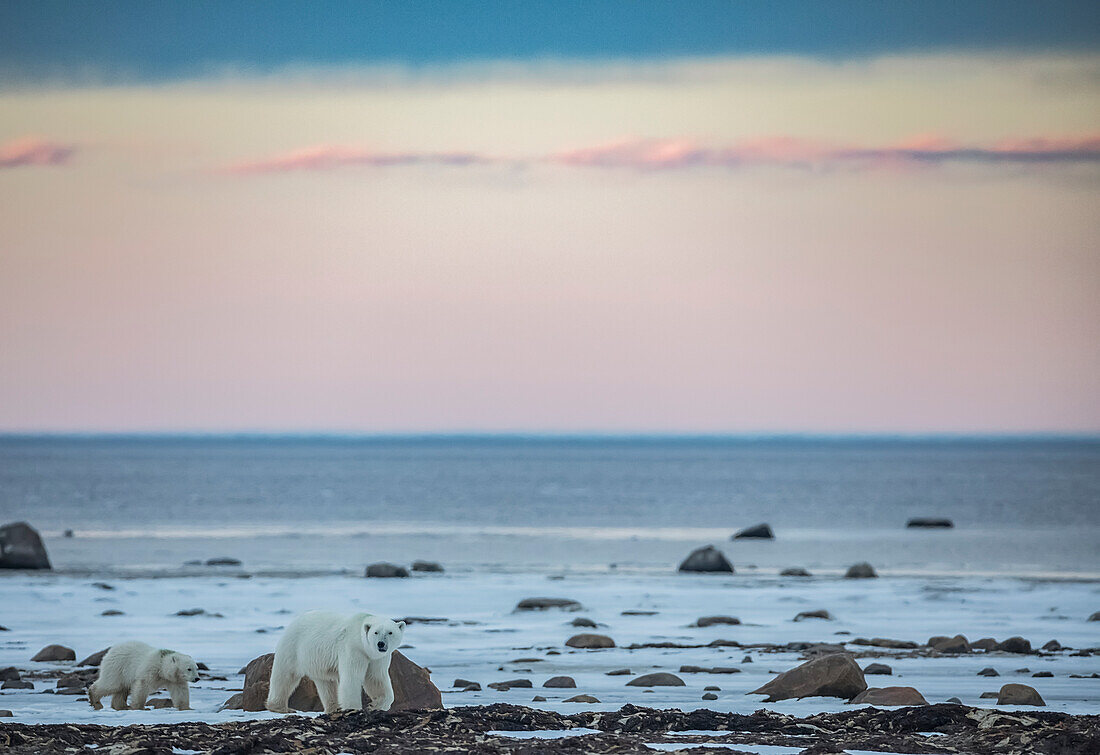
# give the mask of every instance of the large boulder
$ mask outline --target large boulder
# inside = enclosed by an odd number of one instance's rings
[[[861,562],[850,567],[846,572],[845,577],[850,579],[859,578],[876,578],[877,574],[872,566],[866,562]]]
[[[953,637],[937,636],[930,638],[926,644],[938,652],[948,654],[956,654],[967,653],[971,651],[971,647],[967,639],[964,635],[959,634]]]
[[[851,656],[844,654],[830,654],[806,662],[776,677],[761,687],[747,694],[763,694],[768,696],[763,702],[774,702],[787,699],[820,696],[851,699],[868,688],[862,670]]]
[[[998,644],[997,650],[1015,654],[1031,654],[1033,651],[1030,641],[1018,636],[1014,636],[1009,638]]]
[[[61,645],[51,644],[41,649],[36,655],[32,657],[31,661],[38,662],[75,661],[76,657],[75,650]]]
[[[582,633],[573,636],[568,639],[565,644],[569,647],[583,649],[603,649],[616,647],[615,642],[609,637],[605,635],[590,633]]]
[[[395,698],[391,711],[442,707],[441,693],[431,681],[427,670],[415,664],[399,652],[393,652],[389,673],[394,690]],[[223,709],[237,709],[249,711],[265,711],[274,654],[269,653],[252,660],[244,669],[245,678],[243,692],[233,696],[223,704]],[[323,710],[315,685],[307,678],[303,678],[289,700],[289,708],[301,711],[319,711]],[[364,692],[363,703],[365,708],[369,700]]]
[[[578,602],[574,600],[561,598],[543,598],[527,598],[519,601],[514,611],[538,611],[556,608],[568,611],[577,611],[582,609],[582,605]]]
[[[1011,683],[1003,686],[997,695],[997,704],[1045,706],[1045,702],[1038,692],[1033,688],[1027,685]]]
[[[663,686],[686,686],[682,679],[673,674],[665,672],[657,672],[639,676],[629,681],[626,686],[646,687]]]
[[[679,572],[703,572],[734,573],[734,568],[721,551],[712,546],[707,545],[692,552],[679,566]]]
[[[27,569],[48,570],[52,568],[39,533],[23,521],[0,526],[0,569]]]
[[[101,665],[101,663],[109,648],[105,648],[90,655],[78,663],[77,666],[84,666],[97,667]]]
[[[762,523],[748,528],[743,529],[734,534],[730,539],[774,539],[774,534],[770,526],[766,523]]]
[[[919,691],[912,687],[888,687],[884,688],[869,688],[862,692],[849,702],[856,704],[866,704],[882,706],[899,706],[928,705],[927,701]]]
[[[952,520],[945,518],[913,518],[908,520],[907,524],[907,528],[953,528],[953,524]]]

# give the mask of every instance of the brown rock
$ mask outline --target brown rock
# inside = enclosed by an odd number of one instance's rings
[[[478,683],[473,681],[460,678],[456,678],[452,686],[456,688],[464,688],[473,685]]]
[[[55,644],[44,647],[30,660],[34,662],[76,661],[75,651],[70,648]]]
[[[600,701],[596,697],[585,694],[581,694],[564,700],[563,702],[588,703],[599,703]]]
[[[83,689],[85,685],[84,679],[80,676],[76,674],[69,674],[58,679],[55,687],[59,689],[66,688],[72,688]]]
[[[0,711],[0,718],[13,717],[13,712],[9,710],[4,709]]]
[[[18,522],[0,526],[0,569],[50,570],[51,567],[46,550],[37,531],[24,522]]]
[[[78,663],[77,666],[85,666],[96,667],[100,666],[103,658],[109,649],[110,648],[106,648],[90,655]]]
[[[161,698],[148,699],[146,703],[147,707],[154,709],[163,709],[172,707],[171,699]]]
[[[833,617],[825,609],[817,609],[819,610],[807,611],[798,613],[794,618],[794,621],[801,621],[807,619],[817,619],[832,620]]]
[[[590,619],[582,617],[576,617],[570,623],[569,625],[580,628],[597,628],[597,623]]]
[[[883,638],[874,638],[872,639],[858,638],[851,641],[851,644],[866,646],[881,647],[891,649],[915,649],[919,645],[915,642],[898,640]]]
[[[1006,704],[1017,705],[1045,706],[1045,701],[1034,688],[1027,685],[1011,683],[1003,686],[997,696],[997,704],[1002,705]]]
[[[831,654],[823,657],[811,660],[781,674],[750,694],[764,694],[768,696],[764,702],[773,702],[787,699],[814,696],[838,697],[850,700],[868,687],[862,671],[850,656],[843,654]]]
[[[542,686],[545,688],[576,688],[576,681],[571,677],[567,676],[556,676],[547,680]]]
[[[988,652],[993,651],[997,649],[998,643],[994,638],[983,638],[971,643],[971,648]]]
[[[866,562],[862,562],[849,567],[844,577],[851,579],[854,578],[876,578],[877,574],[872,566]]]
[[[738,625],[741,623],[738,618],[729,616],[709,616],[698,618],[693,626],[701,628],[717,625]]]
[[[604,635],[587,633],[583,633],[572,636],[564,643],[569,647],[584,649],[599,649],[612,648],[617,647],[611,638]]]
[[[441,693],[430,680],[428,671],[414,664],[398,651],[393,652],[390,668],[390,678],[394,689],[395,699],[391,711],[442,707]],[[245,678],[244,689],[239,698],[235,695],[223,704],[223,709],[239,709],[249,711],[260,711],[265,710],[274,653],[269,653],[252,660],[244,669]],[[289,708],[301,711],[319,711],[323,709],[314,683],[304,677],[288,701]],[[364,693],[363,702],[365,708],[369,699]]]
[[[997,650],[1010,653],[1019,654],[1029,654],[1033,652],[1030,641],[1018,636],[1013,636],[998,644]]]
[[[606,672],[606,675],[611,676],[628,675],[632,674],[631,673],[630,669],[624,669],[619,669]]]
[[[629,681],[626,686],[648,687],[661,686],[686,686],[683,680],[673,674],[664,672],[656,672],[637,677]]]
[[[928,645],[939,652],[949,654],[956,654],[970,652],[970,646],[966,637],[960,634],[951,638],[943,637],[934,637],[929,639]]]
[[[697,673],[726,674],[741,673],[741,669],[733,667],[703,667],[691,665],[684,665],[679,668],[680,673]]]
[[[548,699],[540,695],[537,695],[532,698],[532,702],[544,702]]]
[[[1060,651],[1064,649],[1062,645],[1056,640],[1052,639],[1042,646],[1042,650],[1050,652],[1056,652]]]
[[[527,679],[515,679],[506,681],[490,683],[487,686],[492,689],[500,691],[504,691],[516,688],[530,688],[534,686],[531,681]]]
[[[880,663],[872,663],[863,669],[863,673],[866,675],[892,675],[892,668],[888,665]]]
[[[898,706],[927,705],[928,703],[921,693],[913,687],[887,687],[885,688],[870,688],[865,690],[850,701],[854,704],[864,703],[873,705],[888,706]]]

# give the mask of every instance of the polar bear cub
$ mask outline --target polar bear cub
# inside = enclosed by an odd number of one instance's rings
[[[346,616],[322,611],[310,611],[296,618],[287,628],[276,647],[266,706],[270,711],[288,713],[288,699],[304,676],[310,678],[315,684],[325,712],[330,713],[338,709],[353,710],[362,709],[362,691],[370,697],[372,709],[388,711],[395,699],[389,669],[393,651],[402,643],[405,623],[367,613]]]
[[[189,710],[189,683],[199,680],[197,665],[191,656],[166,649],[156,649],[142,642],[132,641],[113,645],[101,661],[98,678],[89,689],[89,700],[94,709],[102,709],[100,699],[108,694],[112,696],[112,709],[127,710],[127,697],[130,697],[130,710],[144,709],[148,696],[161,689],[168,688],[173,706],[181,710]]]

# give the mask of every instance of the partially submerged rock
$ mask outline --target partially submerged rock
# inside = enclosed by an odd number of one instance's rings
[[[616,647],[615,642],[609,637],[605,635],[588,633],[582,633],[573,636],[568,639],[565,644],[569,647],[584,649],[603,649]]]
[[[32,662],[76,661],[76,655],[73,649],[57,644],[51,644],[41,649],[36,655],[31,658]]]
[[[734,568],[721,551],[713,546],[709,545],[693,551],[679,566],[678,571],[683,572],[722,573],[734,573]]]
[[[1014,636],[1009,638],[998,644],[997,650],[1004,652],[1016,654],[1029,654],[1033,653],[1030,641],[1018,636]]]
[[[686,686],[682,679],[673,674],[665,672],[657,672],[639,676],[627,682],[626,686],[639,687],[672,686]]]
[[[958,654],[970,652],[970,645],[967,639],[964,635],[959,634],[953,637],[939,636],[931,637],[926,644],[933,649],[941,653],[950,654]]]
[[[500,691],[506,691],[515,688],[532,688],[533,685],[531,681],[527,679],[514,679],[505,681],[490,683],[487,686],[492,689]]]
[[[412,563],[411,569],[413,572],[436,573],[443,573],[444,569],[439,563],[435,562],[421,560],[417,560]]]
[[[1023,684],[1012,683],[1002,686],[997,696],[997,705],[1018,705],[1045,706],[1045,702],[1038,692],[1033,687]]]
[[[38,532],[25,522],[17,522],[0,526],[0,569],[50,570],[52,568],[44,545]]]
[[[577,611],[582,609],[581,604],[575,600],[560,598],[527,598],[519,601],[514,611],[526,611],[556,609],[560,609],[568,611]]]
[[[576,682],[572,677],[566,676],[555,676],[547,680],[542,686],[545,688],[576,688]]]
[[[899,706],[928,705],[927,701],[919,691],[912,687],[897,686],[899,687],[873,688],[868,688],[849,701],[854,704],[859,704],[863,703],[880,706]]]
[[[892,667],[886,664],[878,663],[871,663],[863,669],[864,675],[892,675]]]
[[[757,525],[740,530],[731,537],[731,539],[774,539],[774,534],[770,526],[766,523],[762,523]]]
[[[915,642],[898,640],[886,638],[873,638],[871,639],[859,638],[851,640],[851,644],[863,646],[868,646],[885,648],[890,649],[916,649],[919,645]]]
[[[827,610],[821,609],[818,610],[806,611],[798,613],[793,620],[797,622],[808,619],[815,619],[832,620],[833,618]]]
[[[780,573],[780,576],[789,577],[811,577],[812,575],[807,569],[797,567],[783,569]]]
[[[409,577],[409,572],[404,567],[384,562],[368,565],[365,571],[365,576],[369,578],[405,578]]]
[[[907,524],[907,528],[953,528],[953,524],[952,520],[945,518],[913,518],[908,520]]]
[[[738,625],[741,623],[738,618],[730,616],[718,615],[720,616],[707,616],[698,618],[693,626],[701,628],[717,625]]]
[[[851,656],[844,654],[830,654],[804,663],[779,675],[761,687],[747,694],[767,694],[766,702],[774,702],[787,699],[819,696],[851,699],[867,688],[862,670]]]
[[[850,566],[844,577],[851,579],[862,578],[876,578],[877,574],[872,566],[866,562],[863,562]]]

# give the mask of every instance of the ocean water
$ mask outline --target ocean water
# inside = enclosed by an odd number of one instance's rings
[[[739,571],[757,572],[794,565],[831,573],[862,559],[889,573],[1096,577],[1100,570],[1100,441],[443,438],[401,439],[309,438],[11,438],[0,439],[0,521],[27,520],[43,532],[56,567],[62,570],[173,570],[188,560],[233,555],[255,570],[357,570],[376,560],[434,559],[461,570],[670,570],[696,546],[712,543],[723,549]],[[772,542],[728,541],[737,528],[768,521],[778,535]],[[947,516],[957,525],[950,531],[906,530],[905,521],[915,516]]]

